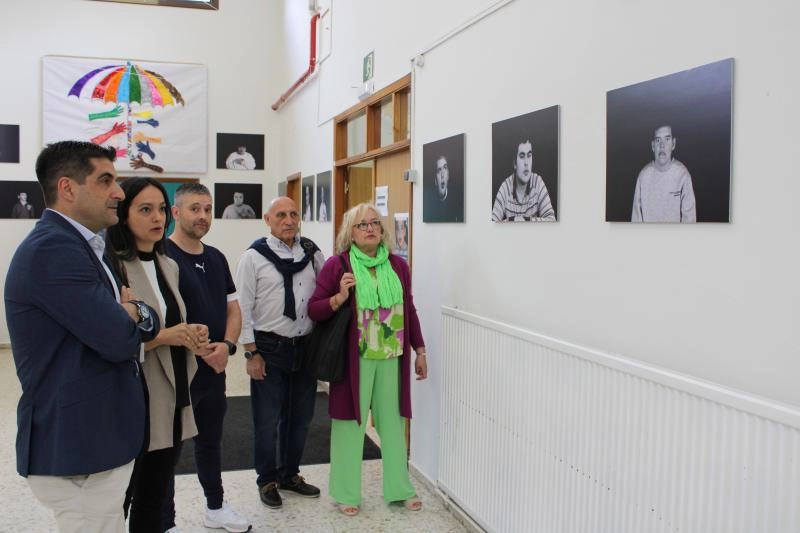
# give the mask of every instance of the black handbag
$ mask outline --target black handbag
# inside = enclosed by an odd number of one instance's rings
[[[353,289],[350,289],[351,297],[339,307],[336,311],[328,320],[316,323],[307,340],[306,349],[305,366],[308,372],[318,380],[333,382],[340,381],[344,376],[349,346],[348,341],[348,332],[353,315],[351,307]],[[343,273],[348,271],[346,263],[342,255],[339,255],[343,268]]]

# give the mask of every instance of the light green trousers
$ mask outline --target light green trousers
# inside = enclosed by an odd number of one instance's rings
[[[383,471],[383,497],[387,502],[407,500],[416,494],[408,474],[404,418],[400,416],[399,399],[399,358],[384,360],[372,360],[360,358],[360,396],[361,424],[354,420],[332,419],[329,494],[338,503],[355,506],[361,505],[362,462],[364,438],[368,413],[371,408],[374,423],[380,439]]]

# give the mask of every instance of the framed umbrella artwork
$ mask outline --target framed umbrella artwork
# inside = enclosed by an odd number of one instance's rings
[[[117,153],[116,170],[126,174],[151,173],[205,173],[207,169],[207,70],[204,65],[148,62],[122,59],[105,59],[44,56],[43,61],[43,143],[47,144],[63,140],[83,140],[115,148]]]

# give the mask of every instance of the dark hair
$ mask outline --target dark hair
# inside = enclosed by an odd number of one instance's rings
[[[190,194],[195,194],[211,196],[209,189],[204,185],[198,182],[187,182],[180,185],[175,191],[174,196],[175,204],[178,204],[181,197]]]
[[[113,163],[116,158],[116,149],[109,147],[103,147],[89,142],[77,141],[62,141],[50,144],[39,154],[36,163],[36,170],[37,178],[42,189],[46,206],[50,207],[57,202],[57,182],[60,177],[67,176],[82,184],[88,176],[96,169],[90,160],[95,158],[106,159]]]
[[[530,136],[524,136],[524,140],[519,141],[514,144],[514,153],[513,157],[514,165],[516,164],[516,160],[519,153],[519,147],[523,144],[527,144],[527,143],[531,144],[531,149],[533,152],[533,143]]]
[[[166,210],[165,232],[161,239],[155,243],[154,251],[162,255],[166,255],[166,229],[172,222],[171,206],[167,192],[163,185],[156,179],[148,177],[139,177],[124,179],[120,184],[125,194],[124,200],[118,203],[117,212],[119,220],[117,224],[108,228],[107,233],[107,241],[115,256],[122,260],[130,260],[138,256],[134,237],[127,223],[130,207],[135,197],[144,189],[149,186],[153,186],[160,190],[164,198]]]
[[[664,121],[660,121],[662,122],[659,122],[651,129],[652,133],[652,137],[654,140],[656,136],[656,132],[660,129],[665,127],[670,129],[673,136],[674,138],[674,132],[670,122]]]

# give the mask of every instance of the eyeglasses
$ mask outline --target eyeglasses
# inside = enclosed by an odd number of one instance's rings
[[[382,229],[382,224],[380,220],[374,220],[367,222],[362,222],[354,225],[353,227],[358,229],[362,231],[366,231],[368,229],[372,228],[378,230]]]

